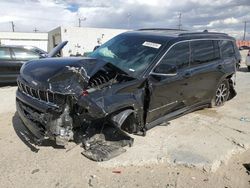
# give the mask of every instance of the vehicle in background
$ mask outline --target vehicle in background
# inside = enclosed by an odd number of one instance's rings
[[[241,46],[240,45],[239,50],[250,50],[250,46]]]
[[[19,75],[21,67],[23,64],[31,60],[33,60],[50,57],[60,57],[60,52],[63,47],[69,42],[65,41],[54,47],[50,53],[48,53],[43,50],[36,47],[30,46],[16,46],[8,45],[0,46],[0,84],[3,84],[16,83],[17,76]]]
[[[236,63],[236,70],[239,70],[241,65],[242,59],[241,55],[239,51],[239,50],[236,45],[234,46],[235,50],[234,48],[235,53]]]
[[[4,46],[0,46],[0,83],[15,83],[21,67],[24,63],[30,60],[33,60],[42,58],[47,57],[48,53],[36,47],[30,46],[22,46],[6,45],[2,45]]]
[[[247,67],[250,72],[250,51],[249,49],[245,62]]]

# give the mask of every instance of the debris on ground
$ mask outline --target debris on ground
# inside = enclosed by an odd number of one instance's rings
[[[245,117],[241,117],[240,120],[240,121],[245,122],[250,122],[250,119]]]
[[[112,173],[119,174],[121,174],[121,171],[119,170],[113,170]]]
[[[84,150],[82,153],[84,156],[94,161],[105,161],[115,157],[126,151],[123,147],[127,146],[131,147],[133,143],[134,139],[129,136],[123,131],[119,128],[114,125],[110,125],[106,126],[104,125],[100,133],[97,133],[90,137],[86,136],[88,137],[83,140],[83,146]]]
[[[31,174],[34,174],[40,171],[39,169],[36,169],[32,170]]]

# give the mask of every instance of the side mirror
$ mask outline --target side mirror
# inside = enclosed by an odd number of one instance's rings
[[[177,67],[176,65],[164,64],[160,64],[156,66],[156,68],[150,73],[154,75],[169,76],[173,76],[177,75]]]

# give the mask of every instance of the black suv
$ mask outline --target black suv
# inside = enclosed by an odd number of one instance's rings
[[[33,59],[38,59],[42,57],[46,57],[48,53],[36,47],[30,46],[21,46],[7,45],[3,45],[1,46],[0,47],[0,83],[16,83],[17,76],[19,75],[19,72],[22,65],[26,62]]]
[[[163,122],[198,109],[211,106],[220,106],[235,95],[234,86],[234,76],[236,69],[236,64],[240,57],[234,38],[222,33],[201,32],[193,33],[176,33],[161,29],[142,29],[144,30],[131,31],[118,35],[98,48],[87,57],[67,58],[47,58],[28,62],[22,66],[20,75],[18,79],[18,89],[16,95],[17,112],[26,126],[35,136],[36,140],[55,139],[57,144],[63,145],[69,140],[73,140],[80,129],[89,133],[89,129],[103,125],[113,125],[126,132],[145,135],[147,130]]]

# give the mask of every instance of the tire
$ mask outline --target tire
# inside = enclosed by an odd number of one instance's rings
[[[250,66],[246,67],[248,68],[248,71],[250,71]]]
[[[239,70],[240,68],[240,63],[236,63],[236,70]]]
[[[223,80],[223,81],[219,83],[215,93],[211,102],[211,107],[216,107],[223,106],[228,99],[229,97],[230,92],[230,88],[228,80]]]
[[[136,132],[136,126],[135,122],[136,122],[134,114],[133,113],[129,115],[126,119],[121,126],[121,129],[131,134]]]

